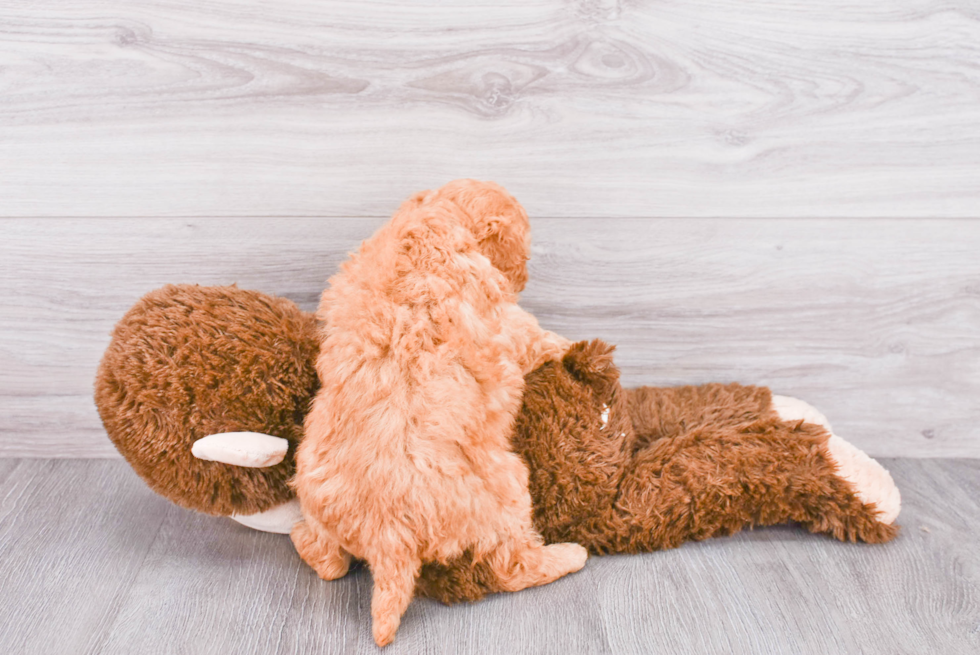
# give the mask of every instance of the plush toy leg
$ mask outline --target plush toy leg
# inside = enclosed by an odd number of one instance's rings
[[[333,539],[322,530],[318,530],[312,527],[310,522],[305,520],[295,524],[290,534],[292,542],[301,558],[316,571],[323,580],[333,580],[344,576],[348,572],[351,558]]]
[[[888,471],[879,463],[851,444],[835,434],[823,414],[807,403],[795,398],[774,395],[772,398],[773,408],[782,420],[790,422],[800,420],[821,425],[831,434],[826,444],[827,453],[836,465],[838,475],[849,483],[860,500],[867,504],[874,504],[879,513],[878,519],[885,524],[893,524],[901,509],[900,493]]]
[[[747,526],[798,523],[815,532],[828,533],[841,540],[881,543],[892,539],[898,528],[881,521],[882,515],[874,504],[864,502],[852,484],[842,476],[826,445],[830,437],[822,427],[804,423],[795,426],[777,422],[769,424],[761,423],[751,431],[700,432],[669,440],[661,440],[637,454],[623,482],[617,503],[625,539],[610,545],[609,550],[639,551],[675,547],[687,541],[734,533]]]
[[[629,408],[638,438],[635,453],[624,474],[609,531],[617,537],[587,545],[594,549],[609,551],[639,551],[678,546],[686,541],[733,533],[747,526],[797,522],[816,532],[828,533],[839,539],[877,543],[889,541],[898,529],[885,521],[894,520],[898,490],[879,464],[828,431],[823,416],[799,400],[782,398],[774,404],[767,388],[736,385],[708,385],[668,389],[644,388],[630,391]]]
[[[859,499],[866,504],[874,504],[879,513],[879,520],[886,524],[893,524],[900,512],[901,506],[900,493],[890,474],[882,465],[848,442],[833,433],[825,445],[837,467],[838,475],[850,483]]]
[[[281,534],[290,534],[295,524],[303,520],[302,514],[298,500],[294,499],[266,511],[248,515],[232,514],[230,518],[247,527],[262,531]]]

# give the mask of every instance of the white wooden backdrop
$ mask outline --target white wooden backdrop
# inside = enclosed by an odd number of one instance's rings
[[[77,0],[57,3],[10,1],[0,4],[0,456],[113,456],[91,403],[91,379],[113,323],[141,294],[166,282],[231,283],[289,296],[310,309],[337,263],[411,192],[466,175],[497,180],[512,190],[531,212],[536,241],[532,282],[523,302],[548,326],[576,338],[600,336],[619,344],[626,383],[674,384],[732,380],[764,384],[808,399],[826,412],[842,434],[879,456],[980,456],[980,226],[980,4],[975,0],[678,1],[340,2],[329,0],[147,0],[143,2]]]

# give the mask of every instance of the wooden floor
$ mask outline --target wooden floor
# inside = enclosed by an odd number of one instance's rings
[[[591,558],[583,571],[545,587],[495,596],[477,604],[446,607],[426,600],[412,603],[389,654],[406,653],[627,653],[712,654],[716,653],[954,655],[980,652],[980,460],[885,460],[903,493],[902,532],[895,542],[880,546],[844,544],[791,527],[760,529],[653,554]],[[161,653],[376,653],[369,622],[370,575],[359,569],[340,581],[323,582],[299,560],[287,537],[255,532],[228,521],[183,510],[151,493],[124,463],[116,460],[3,459],[0,463],[0,636],[4,654]]]

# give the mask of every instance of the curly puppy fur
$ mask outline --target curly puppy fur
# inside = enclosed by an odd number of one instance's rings
[[[882,523],[876,506],[861,502],[850,485],[838,475],[826,447],[830,434],[818,424],[782,422],[772,409],[770,392],[767,388],[713,384],[696,387],[621,389],[612,359],[612,347],[599,341],[575,343],[560,363],[550,362],[527,376],[523,405],[517,419],[514,447],[531,468],[529,486],[534,505],[534,524],[548,542],[576,541],[595,553],[641,552],[676,547],[684,542],[731,534],[747,526],[793,522],[840,539],[876,543],[888,541],[897,534],[897,526]],[[449,602],[475,600],[502,588],[491,569],[468,552],[453,562],[426,564],[418,581],[417,594]]]
[[[288,300],[234,287],[202,287],[194,285],[169,285],[145,295],[117,323],[95,379],[95,401],[107,433],[118,450],[153,490],[182,506],[214,515],[249,514],[269,509],[293,497],[287,482],[294,472],[294,446],[301,440],[303,422],[318,383],[314,364],[319,345],[316,319]],[[258,431],[287,439],[291,443],[285,460],[276,466],[257,469],[199,460],[190,451],[195,440],[215,432]]]
[[[297,472],[293,483],[305,518],[292,533],[299,554],[324,578],[332,579],[347,571],[350,555],[367,561],[374,579],[372,610],[374,638],[379,645],[389,644],[410,601],[422,562],[446,562],[468,550],[491,570],[502,591],[543,584],[582,567],[587,552],[575,543],[546,546],[532,526],[527,467],[509,446],[515,417],[521,403],[525,374],[549,359],[560,359],[570,342],[540,329],[535,318],[517,307],[517,294],[525,284],[530,242],[527,216],[516,200],[495,184],[460,179],[436,191],[416,194],[344,264],[323,295],[317,316],[326,324],[316,367],[322,384],[306,422],[306,435],[297,452]]]

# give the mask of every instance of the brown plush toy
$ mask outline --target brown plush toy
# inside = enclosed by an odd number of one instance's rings
[[[298,508],[286,503],[295,497],[287,482],[295,470],[294,449],[301,439],[306,411],[319,385],[314,365],[319,348],[317,320],[288,300],[232,287],[202,287],[194,285],[169,285],[145,295],[118,321],[95,378],[95,401],[107,433],[121,454],[153,490],[181,506],[209,514],[230,516],[253,528],[288,532],[289,520],[298,516]]]
[[[888,473],[874,460],[833,434],[821,414],[801,401],[772,395],[767,388],[731,385],[623,390],[609,345],[595,341],[575,344],[560,362],[550,362],[529,374],[512,444],[529,466],[535,525],[548,542],[576,541],[595,553],[653,551],[754,526],[793,522],[845,541],[885,542],[895,535],[900,496]],[[96,378],[96,403],[110,439],[152,489],[183,506],[216,515],[227,515],[258,529],[286,532],[299,517],[287,485],[305,413],[317,384],[313,362],[317,351],[316,321],[289,301],[231,287],[167,286],[142,298],[118,324]],[[487,568],[466,555],[456,561],[425,565],[417,583],[417,593],[447,602],[474,600],[501,589]]]
[[[895,537],[900,495],[886,470],[862,452],[832,434],[822,425],[805,421],[804,414],[822,418],[802,402],[772,396],[765,387],[712,384],[696,387],[622,389],[612,357],[613,347],[600,341],[576,343],[560,362],[549,362],[527,376],[523,405],[516,424],[514,446],[529,466],[535,526],[548,542],[575,541],[597,554],[644,552],[680,546],[683,542],[734,533],[747,526],[797,522],[813,532],[824,532],[842,540],[881,543]],[[477,599],[501,590],[486,566],[464,557],[462,561],[425,566],[417,584],[419,593],[446,602]]]

